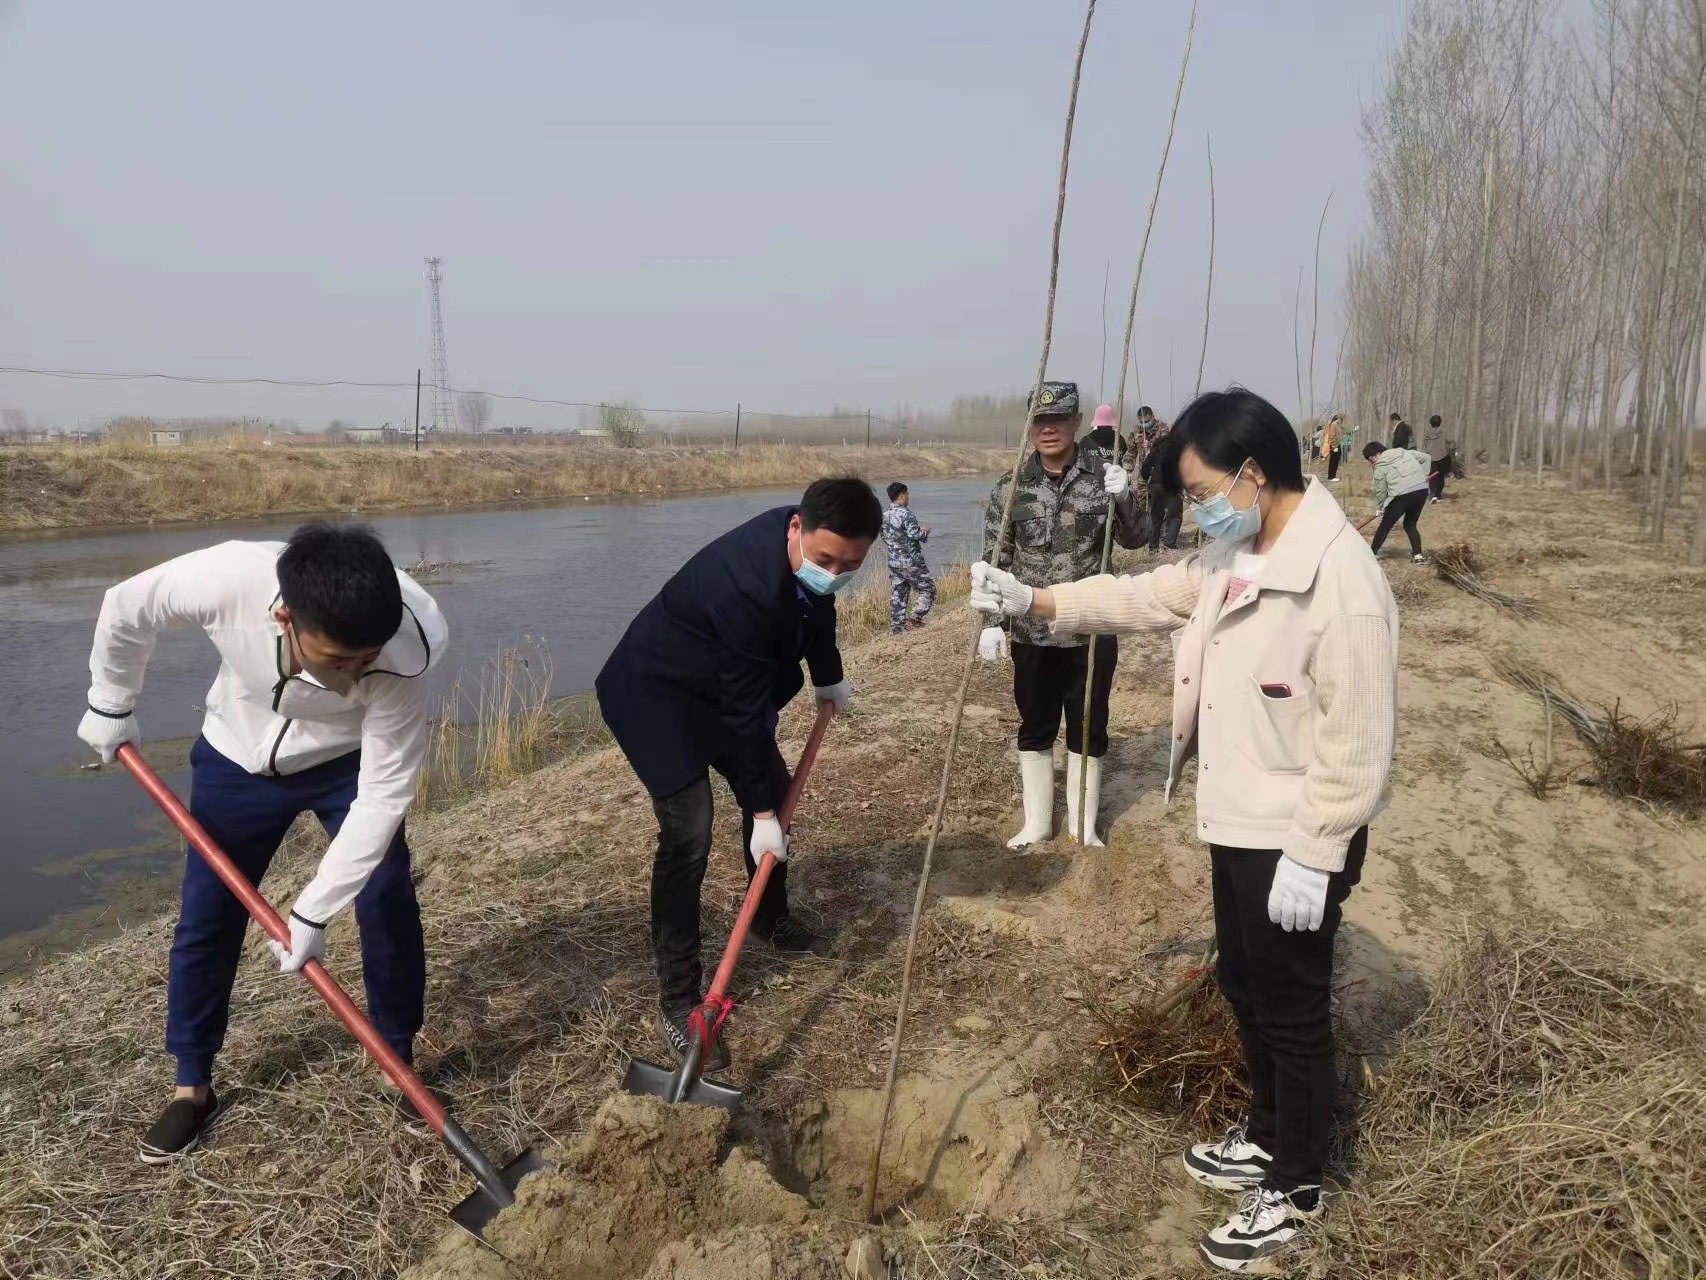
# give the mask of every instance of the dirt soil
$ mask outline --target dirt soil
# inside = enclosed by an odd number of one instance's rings
[[[613,1097],[631,1053],[658,1059],[646,925],[652,817],[646,796],[614,749],[574,758],[413,827],[431,967],[428,1023],[417,1057],[471,1132],[499,1156],[525,1144],[563,1142],[492,1237],[509,1261],[444,1234],[437,1216],[470,1187],[434,1142],[410,1135],[374,1097],[371,1071],[313,999],[278,981],[256,942],[246,957],[221,1072],[241,1100],[205,1150],[172,1171],[143,1175],[132,1154],[136,1133],[162,1100],[170,1068],[159,1047],[168,921],[51,966],[0,993],[9,1028],[0,1050],[0,1255],[21,1275],[132,1276],[180,1265],[250,1275],[262,1241],[269,1274],[446,1277],[1122,1277],[1194,1274],[1194,1240],[1227,1211],[1176,1169],[1188,1121],[1133,1105],[1098,1052],[1095,1010],[1144,1000],[1199,962],[1210,935],[1208,857],[1192,835],[1193,789],[1163,805],[1170,678],[1166,639],[1122,640],[1103,807],[1107,849],[1081,850],[1064,838],[1021,855],[1004,847],[1019,821],[1009,669],[976,669],[921,941],[875,1230],[855,1225],[889,1048],[907,921],[971,619],[956,608],[917,633],[879,638],[848,653],[853,710],[832,727],[800,810],[789,883],[796,909],[829,937],[825,955],[786,958],[755,942],[741,960],[728,1036],[744,1103],[734,1118]],[[1499,655],[1545,666],[1578,698],[1642,713],[1677,703],[1683,722],[1706,730],[1706,575],[1646,540],[1622,499],[1478,477],[1422,518],[1428,545],[1473,540],[1494,586],[1546,603],[1551,621],[1523,624],[1386,550],[1403,620],[1400,738],[1392,808],[1374,824],[1367,869],[1345,912],[1337,1004],[1348,1079],[1379,1067],[1394,1032],[1415,1014],[1442,955],[1473,921],[1553,919],[1610,926],[1689,981],[1706,982],[1706,835],[1700,825],[1595,790],[1582,752],[1561,724],[1554,729],[1557,764],[1577,777],[1542,801],[1529,793],[1497,748],[1542,750],[1544,708],[1492,672]],[[719,952],[744,886],[734,805],[719,785],[717,833],[705,895],[705,948]],[[360,964],[350,921],[331,932],[332,969],[353,985]],[[797,755],[810,712],[797,706],[782,720],[783,753]],[[268,880],[279,902],[309,873],[300,859]]]

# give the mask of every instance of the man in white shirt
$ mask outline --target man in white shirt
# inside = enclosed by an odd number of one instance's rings
[[[313,812],[332,839],[316,873],[289,913],[291,944],[268,943],[286,973],[324,955],[326,926],[353,901],[360,930],[368,1012],[380,1035],[407,1062],[424,1016],[425,948],[403,826],[428,741],[428,697],[422,678],[443,652],[448,628],[430,595],[393,566],[379,539],[368,529],[315,524],[298,529],[288,543],[230,542],[186,554],[122,582],[105,593],[90,660],[92,682],[78,736],[110,764],[121,744],[142,744],[135,709],[158,634],[173,625],[199,625],[220,651],[221,667],[207,698],[203,731],[192,749],[191,813],[250,881],[259,884],[286,833],[300,813]],[[232,985],[248,918],[242,906],[193,849],[187,859],[169,970],[166,1047],[177,1061],[177,1094],[140,1143],[144,1163],[165,1163],[195,1148],[220,1108],[211,1084],[213,1062],[225,1035]]]

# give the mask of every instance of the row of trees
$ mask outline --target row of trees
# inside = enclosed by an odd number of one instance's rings
[[[1564,26],[1551,0],[1414,0],[1404,35],[1391,57],[1385,84],[1363,125],[1371,160],[1370,228],[1349,262],[1341,375],[1363,421],[1378,422],[1392,409],[1418,420],[1435,411],[1447,416],[1464,454],[1475,463],[1561,473],[1579,485],[1639,476],[1655,536],[1662,537],[1693,467],[1706,325],[1706,0],[1601,0],[1583,25]],[[1705,493],[1691,543],[1695,559],[1706,560]]]

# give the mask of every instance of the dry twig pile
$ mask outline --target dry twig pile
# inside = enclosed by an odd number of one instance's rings
[[[1433,557],[1437,576],[1442,580],[1495,607],[1503,609],[1526,621],[1536,620],[1544,616],[1544,611],[1534,601],[1516,597],[1490,586],[1480,577],[1483,567],[1471,544],[1451,544],[1436,552]]]
[[[1706,1165],[1698,1157],[1706,1135],[1706,1005],[1693,990],[1628,960],[1622,937],[1555,934],[1472,939],[1441,971],[1430,1006],[1404,1036],[1360,1119],[1352,1154],[1355,1183],[1326,1222],[1321,1247],[1334,1276],[1398,1276],[1420,1280],[1477,1275],[1575,1280],[1591,1277],[1680,1277],[1706,1274]]]

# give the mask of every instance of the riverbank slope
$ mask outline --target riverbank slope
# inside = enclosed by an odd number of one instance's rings
[[[1192,782],[1170,808],[1162,803],[1171,674],[1165,637],[1122,640],[1104,797],[1105,851],[1058,842],[1015,855],[1003,843],[1019,824],[1009,668],[976,667],[914,972],[913,1004],[880,1203],[897,1204],[881,1239],[909,1276],[1166,1277],[1197,1273],[1193,1241],[1229,1207],[1183,1180],[1176,1153],[1197,1128],[1188,1116],[1141,1107],[1112,1080],[1096,1012],[1136,1002],[1200,962],[1210,932],[1208,857],[1193,837]],[[1575,780],[1538,799],[1501,753],[1543,752],[1546,707],[1497,675],[1497,658],[1548,667],[1582,701],[1643,715],[1675,703],[1695,742],[1706,719],[1705,575],[1643,540],[1630,509],[1615,499],[1483,478],[1424,516],[1429,547],[1473,538],[1491,583],[1552,610],[1536,623],[1481,602],[1394,555],[1386,563],[1402,608],[1401,729],[1392,808],[1376,822],[1367,869],[1348,907],[1335,1000],[1351,1079],[1381,1078],[1390,1044],[1470,925],[1595,925],[1618,938],[1606,961],[1646,951],[1693,984],[1706,981],[1706,837],[1699,822],[1602,793],[1564,724],[1554,726],[1556,766]],[[444,1210],[470,1187],[435,1140],[409,1133],[379,1096],[374,1072],[305,985],[281,979],[258,937],[246,946],[219,1084],[234,1106],[205,1150],[169,1169],[136,1164],[135,1137],[162,1103],[171,1068],[159,1045],[171,920],[163,918],[0,989],[0,1264],[23,1276],[127,1277],[154,1273],[387,1276],[436,1247]],[[849,647],[852,712],[832,727],[799,814],[789,883],[796,907],[833,940],[826,956],[786,959],[755,943],[741,959],[729,1032],[743,1102],[716,1177],[679,1167],[645,1185],[704,1190],[700,1205],[658,1211],[616,1264],[588,1271],[585,1256],[543,1274],[639,1277],[799,1277],[847,1250],[885,1066],[917,869],[972,619],[955,609],[918,632]],[[646,922],[654,817],[619,753],[606,747],[411,825],[429,950],[429,1018],[418,1062],[455,1100],[462,1123],[495,1153],[586,1136],[633,1053],[657,1058]],[[721,784],[704,911],[707,953],[720,950],[743,886],[736,815]],[[330,967],[354,991],[361,971],[352,920],[333,927]],[[311,848],[276,865],[267,892],[285,903],[311,871]],[[492,1255],[455,1256],[433,1275],[519,1277]],[[797,705],[782,720],[783,753],[797,755],[810,711]],[[1673,1153],[1656,1128],[1629,1167],[1649,1172]],[[644,1127],[624,1129],[638,1150],[675,1151]],[[1334,1276],[1398,1274],[1345,1265]]]
[[[418,507],[457,508],[499,503],[678,493],[805,484],[823,474],[860,474],[880,488],[888,482],[998,473],[1011,463],[1008,449],[757,445],[740,448],[618,448],[606,442],[545,442],[490,449],[374,447],[295,448],[252,441],[240,444],[153,448],[146,446],[21,447],[0,449],[0,531],[229,519],[333,511],[379,511]]]

